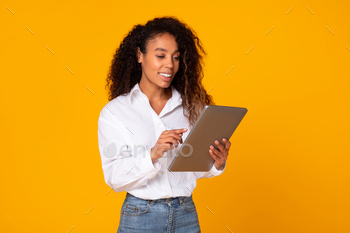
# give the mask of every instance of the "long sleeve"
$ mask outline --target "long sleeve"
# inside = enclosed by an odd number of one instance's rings
[[[194,172],[197,178],[197,179],[208,178],[213,178],[213,177],[221,175],[224,171],[226,167],[226,163],[225,161],[223,170],[217,170],[215,166],[213,165],[211,169],[209,171],[205,172]]]
[[[116,192],[126,191],[146,185],[151,179],[155,177],[161,168],[161,164],[157,161],[152,163],[150,152],[151,148],[139,150],[132,151],[132,148],[126,144],[121,133],[116,126],[113,120],[113,115],[103,107],[98,120],[98,140],[100,156],[101,156],[102,166],[105,182]]]

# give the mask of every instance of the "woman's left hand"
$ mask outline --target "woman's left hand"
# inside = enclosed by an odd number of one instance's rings
[[[210,146],[209,152],[212,157],[213,157],[215,161],[214,166],[215,166],[217,170],[223,170],[225,163],[228,158],[228,152],[230,148],[231,144],[231,142],[227,139],[226,138],[222,138],[222,140],[225,144],[225,146],[221,144],[218,140],[215,140],[214,144],[215,143],[219,150],[215,149],[215,147],[211,145]]]

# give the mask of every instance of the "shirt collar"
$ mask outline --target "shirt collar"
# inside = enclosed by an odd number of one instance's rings
[[[172,84],[171,86],[172,92],[172,97],[169,99],[171,107],[174,108],[182,103],[182,99],[180,94],[175,88]],[[139,86],[139,83],[136,83],[129,93],[128,99],[129,101],[130,106],[135,97],[136,99],[137,97],[137,92],[141,93],[145,95],[141,90]]]
[[[131,104],[133,99],[134,98],[136,97],[132,95],[134,94],[133,93],[136,91],[137,92],[141,92],[140,87],[139,89],[139,85],[140,84],[136,83],[129,93],[128,100],[129,100],[129,104]]]

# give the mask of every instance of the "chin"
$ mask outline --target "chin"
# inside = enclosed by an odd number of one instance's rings
[[[171,85],[171,81],[169,82],[162,81],[161,86],[161,87],[166,88],[170,86]]]
[[[169,88],[171,84],[172,83],[166,83],[161,86],[163,88]]]

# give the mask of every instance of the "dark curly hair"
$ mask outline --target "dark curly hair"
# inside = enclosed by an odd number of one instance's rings
[[[171,83],[181,95],[184,114],[192,127],[199,116],[205,105],[215,105],[212,96],[208,95],[202,84],[202,80],[204,76],[202,68],[203,57],[199,52],[207,55],[202,47],[199,39],[193,31],[189,27],[174,16],[169,17],[155,18],[149,21],[144,25],[135,25],[131,31],[125,36],[119,47],[116,51],[111,62],[108,74],[106,88],[108,91],[108,100],[110,101],[120,95],[129,93],[134,85],[140,82],[142,71],[141,65],[137,59],[137,48],[138,46],[143,54],[147,53],[147,46],[149,41],[164,33],[168,33],[174,36],[180,52],[180,60],[179,69]]]

